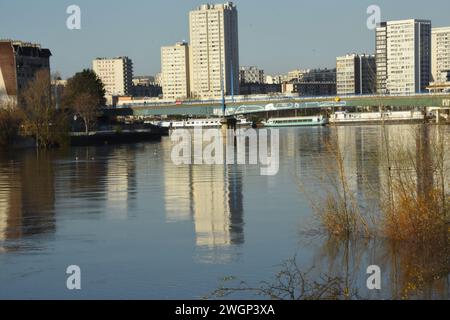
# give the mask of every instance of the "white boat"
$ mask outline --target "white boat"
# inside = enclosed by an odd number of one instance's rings
[[[207,128],[220,128],[222,125],[220,118],[204,118],[202,119],[191,119],[180,121],[167,121],[153,122],[152,124],[162,127],[174,129],[181,128],[194,128],[198,127]],[[237,118],[237,126],[250,126],[253,124],[245,118]]]
[[[271,118],[266,122],[262,122],[263,125],[267,127],[285,127],[308,126],[323,126],[328,123],[328,119],[325,117],[320,115],[320,116],[297,117],[281,118]]]
[[[372,112],[352,113],[345,111],[338,111],[330,116],[329,122],[332,124],[341,124],[364,123],[371,123],[369,122],[377,123],[385,121],[388,122],[417,121],[424,120],[424,116],[422,112],[418,111],[396,111],[376,112]]]
[[[248,120],[248,119],[241,116],[238,116],[236,117],[237,121],[237,126],[243,127],[246,126],[252,126],[253,124],[253,122]]]

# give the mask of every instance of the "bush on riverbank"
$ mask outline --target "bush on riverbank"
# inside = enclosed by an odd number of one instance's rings
[[[329,238],[328,242],[337,244],[342,248],[347,248],[349,240],[364,242],[367,235],[373,237],[374,241],[380,243],[383,253],[375,260],[380,264],[384,261],[390,261],[391,265],[393,286],[392,299],[408,299],[416,297],[431,298],[434,289],[445,291],[445,285],[450,269],[450,214],[448,185],[450,181],[449,176],[450,165],[449,142],[444,126],[421,125],[413,128],[407,137],[396,135],[389,135],[387,126],[381,128],[379,152],[375,155],[376,159],[366,159],[374,162],[382,170],[373,184],[363,173],[357,178],[366,182],[365,192],[358,194],[347,186],[354,185],[354,176],[349,175],[341,168],[345,158],[337,140],[330,146],[333,162],[334,170],[323,170],[319,181],[335,181],[333,185],[340,185],[339,192],[324,189],[326,201],[315,199],[312,206],[322,230]],[[367,205],[367,199],[371,197],[371,192],[378,194],[377,205],[372,208]],[[357,268],[359,263],[355,261],[352,267]],[[360,217],[370,217],[370,219],[360,219]],[[320,207],[315,203],[323,203]]]
[[[20,98],[19,107],[23,112],[24,117],[23,126],[23,135],[32,136],[36,139],[36,146],[39,148],[49,148],[63,144],[68,136],[68,117],[65,112],[57,109],[55,101],[51,93],[50,86],[50,74],[44,70],[37,72],[34,79],[30,82]]]
[[[22,122],[22,118],[19,111],[15,110],[12,105],[6,104],[1,104],[0,107],[0,147],[7,147],[11,146],[19,134],[20,127]]]
[[[448,245],[449,227],[449,207],[448,202],[449,196],[446,186],[449,167],[447,146],[448,142],[442,127],[435,127],[435,132],[431,136],[430,125],[416,127],[411,133],[416,145],[409,145],[402,140],[390,141],[386,137],[385,142],[386,157],[385,161],[387,170],[386,179],[382,187],[383,193],[380,206],[383,216],[380,223],[383,236],[394,241],[404,241],[421,244],[432,243],[437,245],[443,241]]]
[[[27,86],[21,94],[18,103],[4,103],[0,105],[0,147],[11,147],[24,139],[35,140],[35,146],[39,148],[49,148],[68,144],[69,140],[69,115],[65,110],[57,109],[55,101],[51,93],[50,86],[50,76],[47,71],[42,70],[37,72],[35,78],[29,82]]]
[[[324,169],[319,178],[323,195],[315,195],[315,199],[311,199],[312,206],[322,228],[326,234],[339,239],[344,239],[376,236],[395,241],[405,241],[418,243],[447,241],[449,233],[449,195],[446,187],[450,181],[446,180],[450,167],[448,156],[448,140],[443,131],[443,127],[435,127],[434,136],[430,132],[431,128],[428,124],[414,128],[411,133],[414,143],[409,143],[399,137],[390,138],[386,132],[386,127],[382,127],[382,148],[381,157],[377,160],[383,170],[379,188],[381,192],[377,212],[370,212],[368,208],[362,209],[364,205],[364,200],[361,195],[357,196],[350,186],[353,178],[346,172],[345,163],[345,152],[339,145],[337,137],[326,143],[326,151],[330,155],[331,163],[323,165]]]
[[[317,177],[319,181],[321,192],[306,192],[309,194],[313,194],[313,198],[310,198],[312,208],[317,217],[324,232],[333,237],[339,239],[349,239],[357,237],[362,237],[369,238],[373,236],[373,231],[369,222],[370,216],[364,214],[361,209],[355,192],[350,188],[351,178],[346,169],[345,160],[345,150],[340,149],[339,145],[328,140],[325,144],[325,151],[330,155],[329,160],[321,164],[322,169],[321,174]],[[337,141],[336,136],[333,141]]]

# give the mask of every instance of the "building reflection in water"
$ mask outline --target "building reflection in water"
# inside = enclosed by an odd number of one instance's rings
[[[174,222],[189,221],[193,216],[194,211],[192,197],[193,199],[192,190],[192,182],[193,178],[192,173],[192,166],[175,166],[167,156],[164,162],[165,204],[166,217],[169,222]],[[169,150],[169,154],[170,156],[170,147]]]
[[[55,229],[55,178],[52,155],[48,153],[37,154],[36,152],[23,152],[13,161],[8,161],[1,158],[0,173],[0,251],[10,251],[21,250],[14,240],[19,240],[23,237],[54,233]]]
[[[0,171],[0,242],[8,240],[18,239],[22,237],[22,202],[20,181],[9,172],[9,169],[1,168]]]
[[[170,158],[171,152],[171,146],[170,142],[164,146],[165,160],[165,199],[166,217],[169,222],[180,222],[194,220],[196,245],[199,249],[205,249],[204,254],[200,259],[205,262],[225,261],[233,258],[230,254],[222,250],[235,245],[240,245],[244,243],[244,233],[242,173],[237,165],[186,165],[178,166],[174,165]]]
[[[350,189],[355,191],[358,199],[368,201],[370,205],[375,206],[381,195],[380,190],[381,174],[381,160],[380,155],[382,152],[382,136],[380,131],[381,127],[377,126],[372,126],[352,127],[345,126],[336,128],[338,139],[338,144],[345,160],[345,169],[350,181]]]
[[[61,169],[59,174],[64,177],[58,186],[59,197],[64,197],[67,192],[67,196],[76,201],[83,200],[81,204],[77,202],[77,207],[82,208],[89,205],[90,201],[96,202],[95,206],[84,208],[86,213],[91,213],[94,208],[99,208],[97,213],[104,213],[115,218],[127,218],[130,213],[136,197],[136,152],[129,149],[135,146],[120,146],[114,147],[106,146],[104,147],[95,147],[76,148],[71,151],[70,161]],[[98,201],[104,201],[106,210],[98,205]],[[65,180],[68,180],[68,184],[63,185]]]
[[[136,168],[135,159],[136,151],[130,152],[129,148],[133,148],[133,146],[126,146],[121,148],[117,148],[112,151],[107,163],[107,170],[105,191],[106,195],[106,205],[108,212],[112,212],[115,218],[127,218],[133,208],[132,206],[136,197]]]
[[[129,212],[133,212],[136,188],[135,152],[129,152],[128,146],[113,148],[109,147],[101,148],[74,148],[62,157],[60,152],[41,152],[37,153],[33,150],[20,151],[13,156],[7,155],[0,159],[0,251],[8,251],[21,249],[14,243],[26,244],[22,240],[29,236],[55,233],[55,214],[56,198],[58,198],[58,206],[69,206],[71,214],[105,213],[115,218],[127,218]],[[98,205],[98,201],[105,201],[107,210]]]
[[[195,228],[197,236],[197,245],[211,247],[238,245],[244,243],[243,226],[243,211],[242,178],[239,172],[232,173],[227,167],[219,166],[194,166],[193,171],[193,179],[192,188],[194,211]]]

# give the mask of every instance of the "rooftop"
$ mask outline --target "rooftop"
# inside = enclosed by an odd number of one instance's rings
[[[201,11],[219,9],[226,9],[230,10],[231,9],[235,9],[236,7],[233,2],[226,2],[228,3],[220,4],[204,4],[200,6],[199,6],[197,10]]]
[[[37,57],[47,58],[53,55],[49,49],[42,48],[40,44],[9,39],[0,39],[0,43],[8,45],[9,44],[14,49],[14,53],[18,55],[24,56]]]

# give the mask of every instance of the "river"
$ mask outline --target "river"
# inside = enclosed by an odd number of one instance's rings
[[[280,130],[280,169],[276,176],[262,176],[258,165],[189,165],[175,166],[171,160],[172,141],[164,136],[161,141],[129,145],[77,148],[49,151],[22,150],[0,153],[0,299],[199,299],[215,290],[223,277],[234,276],[256,286],[261,281],[273,279],[282,262],[295,256],[302,269],[311,271],[312,280],[320,279],[321,274],[340,274],[365,297],[373,299],[401,297],[410,270],[398,270],[393,261],[402,258],[379,240],[360,240],[342,245],[328,241],[328,237],[317,231],[317,222],[312,209],[311,196],[322,191],[319,178],[332,162],[324,143],[335,136],[346,157],[345,166],[350,178],[351,187],[357,195],[365,194],[367,204],[380,197],[381,163],[377,160],[381,150],[381,126],[354,126],[333,128],[289,128]],[[449,297],[448,273],[441,274],[438,280],[430,280],[418,297],[445,299]],[[366,267],[375,264],[383,270],[383,289],[373,292],[366,289]],[[66,288],[66,267],[76,265],[81,268],[82,290],[71,291]],[[391,137],[397,135],[408,139],[410,126],[388,126]],[[238,292],[231,298],[255,298],[251,293]]]

